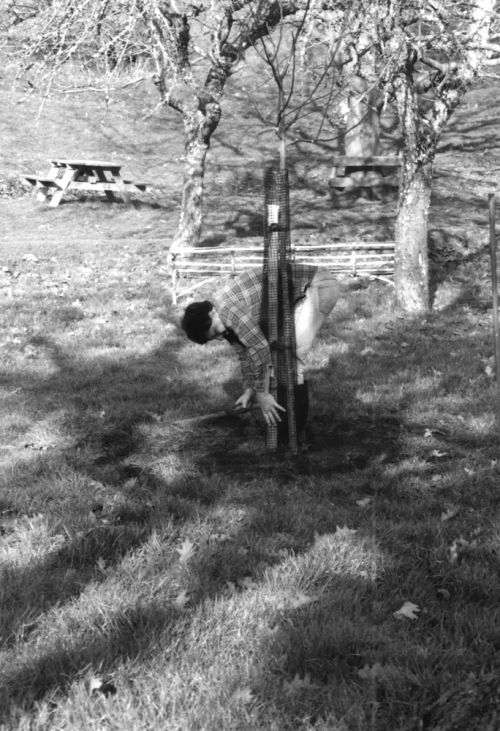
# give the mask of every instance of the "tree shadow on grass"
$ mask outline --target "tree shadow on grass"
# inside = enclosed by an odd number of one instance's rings
[[[325,507],[323,520],[319,519],[316,540],[333,540],[350,500],[347,542],[367,542],[388,560],[374,558],[371,579],[362,577],[366,570],[360,561],[358,578],[325,569],[299,600],[300,608],[280,609],[270,621],[270,630],[259,657],[264,677],[257,674],[252,690],[262,706],[278,704],[282,710],[282,728],[296,728],[307,714],[308,721],[329,728],[393,728],[397,718],[398,728],[496,728],[495,705],[488,700],[497,693],[492,679],[498,671],[497,650],[488,647],[491,634],[490,613],[498,604],[500,593],[497,553],[492,561],[487,539],[484,549],[467,540],[468,559],[453,560],[447,549],[480,531],[491,532],[496,547],[497,478],[489,465],[488,454],[496,444],[493,436],[477,438],[464,422],[463,429],[425,433],[427,427],[438,427],[439,423],[395,414],[389,423],[394,423],[394,452],[382,460],[374,460],[349,476],[347,485],[342,486],[342,478],[332,470],[331,498],[339,514]],[[325,368],[336,371],[335,383],[343,389],[363,369],[367,390],[414,366],[416,376],[431,342],[437,353],[436,368],[449,361],[450,350],[481,350],[483,333],[459,333],[447,326],[461,311],[456,305],[451,313],[441,313],[428,321],[403,322],[392,332],[371,342],[370,360],[352,353]],[[348,417],[352,392],[342,408],[346,445],[357,439]],[[424,398],[420,390],[401,392],[401,411],[412,413],[412,401]],[[450,502],[467,514],[458,527],[442,516]],[[414,620],[392,616],[408,600],[415,602],[419,615]],[[484,475],[472,489],[470,460],[481,459]],[[356,508],[355,500],[370,497],[372,507]],[[464,414],[471,395],[460,392]],[[456,624],[448,620],[455,611],[462,617]],[[470,381],[467,373],[461,372],[461,386]],[[383,434],[377,435],[378,447],[385,447]],[[485,652],[475,652],[478,641],[484,645]],[[364,405],[354,408],[362,418]],[[451,717],[460,719],[461,725],[454,726]],[[316,491],[318,503],[325,493]],[[442,390],[448,389],[445,373]],[[377,427],[385,429],[383,417]],[[408,443],[415,437],[414,449]],[[477,575],[471,567],[476,561]]]
[[[332,530],[337,523],[342,524],[349,509],[348,500],[341,511],[328,514],[325,510],[332,496],[328,489],[321,494],[311,486],[303,492],[304,510],[314,512],[315,520],[304,525],[303,516],[296,511],[297,489],[288,490],[277,481],[269,480],[264,484],[259,480],[232,495],[231,504],[251,511],[231,535],[199,548],[189,563],[189,614],[177,609],[166,601],[151,599],[141,605],[119,608],[102,619],[97,615],[92,623],[76,624],[74,633],[67,647],[61,647],[52,635],[38,642],[34,655],[25,650],[2,674],[3,702],[6,715],[8,706],[14,715],[16,706],[28,712],[36,703],[52,696],[55,708],[74,681],[93,668],[98,668],[99,675],[113,683],[113,673],[119,663],[140,656],[144,659],[154,655],[158,648],[157,638],[175,637],[176,644],[183,638],[192,644],[190,628],[198,606],[208,597],[218,596],[220,601],[236,592],[247,590],[249,580],[260,581],[264,572],[283,560],[283,554],[293,552],[299,557],[315,541],[314,532]],[[287,625],[285,613],[280,611],[275,624],[284,619],[283,630]],[[294,715],[289,708],[287,716]]]
[[[136,511],[127,521],[121,513],[116,522],[91,528],[82,535],[75,536],[41,562],[14,573],[12,579],[18,601],[19,616],[12,617],[7,630],[20,647],[18,659],[3,671],[4,712],[17,706],[28,710],[55,689],[63,691],[89,666],[101,668],[103,673],[111,673],[120,660],[155,652],[155,632],[183,632],[190,623],[172,606],[156,606],[153,600],[142,607],[129,608],[109,618],[109,629],[90,636],[85,624],[78,628],[68,648],[62,649],[49,638],[31,658],[28,648],[39,630],[37,621],[24,624],[20,618],[31,606],[20,607],[24,598],[44,597],[35,615],[45,614],[53,605],[63,603],[80,595],[88,584],[99,580],[98,564],[114,567],[131,551],[144,544],[154,527],[171,518],[171,502],[167,501],[167,512],[162,514],[159,504],[139,515]],[[124,492],[123,480],[131,475],[144,481],[142,495],[168,491],[173,499],[178,486],[185,506],[189,497],[184,480],[163,481],[146,469],[135,470],[130,458],[141,449],[142,441],[137,429],[146,420],[147,410],[152,407],[152,395],[146,382],[149,372],[163,368],[167,354],[164,349],[127,363],[101,365],[93,375],[49,339],[37,342],[48,349],[58,369],[57,374],[42,382],[22,383],[41,410],[52,411],[64,406],[70,414],[67,425],[81,445],[94,444],[97,461],[79,460],[76,449],[68,448],[64,456],[74,467],[97,479],[111,480],[118,490]],[[270,566],[281,560],[283,550],[303,551],[312,540],[312,527],[303,528],[294,508],[295,495],[286,506],[283,500],[283,487],[293,476],[284,469],[270,476],[271,482],[263,492],[261,482],[240,494],[235,502],[242,507],[251,506],[252,519],[238,526],[230,542],[200,552],[190,568],[192,578],[189,585],[190,606],[194,608],[206,598],[227,591],[227,584],[238,586],[238,581],[253,572],[256,566]],[[204,497],[200,492],[199,481],[191,497],[194,511],[205,500],[209,503],[223,498],[227,464],[216,459],[209,468],[201,459],[196,463],[197,473],[205,475],[208,482],[217,483],[213,491]],[[189,432],[182,437],[186,459],[192,459],[201,446],[209,446],[212,439],[200,440],[199,433]],[[172,384],[164,384],[165,393],[159,393],[156,380],[155,394],[157,409],[164,409],[176,399]],[[252,431],[256,426],[237,421],[225,444],[235,444],[248,427]],[[103,425],[96,414],[85,413],[85,407],[103,405],[109,413]],[[120,393],[122,379],[129,384],[131,372],[138,389],[124,398]],[[309,498],[313,510],[319,498],[313,493]],[[197,396],[200,406],[205,402],[199,386]],[[270,517],[278,504],[280,520]],[[176,351],[167,353],[170,368]],[[317,525],[322,525],[319,509]]]
[[[190,397],[206,405],[207,399],[204,390],[182,375],[182,367],[177,364],[177,353],[182,347],[182,342],[169,343],[142,357],[128,358],[123,361],[98,360],[85,363],[79,361],[49,338],[35,335],[30,342],[33,346],[44,349],[58,370],[53,376],[30,383],[24,376],[19,379],[9,379],[13,386],[20,386],[32,396],[38,410],[47,413],[63,408],[67,413],[65,428],[82,443],[94,445],[103,462],[125,458],[139,448],[142,440],[138,427],[181,407],[185,401],[187,391]]]
[[[186,433],[181,447],[198,476],[190,494],[185,492],[186,484],[159,481],[156,488],[145,470],[144,480],[149,489],[179,490],[196,505],[220,501],[251,511],[234,532],[198,549],[190,564],[189,607],[194,610],[205,598],[245,590],[244,578],[258,582],[269,568],[283,560],[283,552],[299,557],[313,545],[316,534],[334,534],[337,525],[362,526],[368,538],[373,534],[354,501],[386,488],[388,501],[396,487],[383,471],[402,456],[402,433],[410,427],[399,414],[361,402],[356,394],[362,382],[374,386],[412,365],[413,355],[406,349],[394,351],[396,342],[410,341],[413,346],[422,334],[415,323],[405,323],[398,330],[374,341],[369,361],[354,348],[314,373],[317,411],[311,418],[320,432],[316,459],[313,448],[309,462],[301,472],[283,461],[269,470],[256,453],[255,437],[264,435],[251,417],[223,422],[215,428]],[[288,683],[280,690],[256,685],[255,692],[265,700],[281,702],[283,720],[291,729],[304,708],[320,720],[339,708],[338,689],[345,690],[346,703],[352,696],[352,684],[365,663],[379,662],[381,654],[389,657],[393,649],[388,634],[369,639],[379,626],[373,583],[365,578],[317,576],[318,601],[299,609],[279,609],[276,623],[277,629],[266,658],[275,680],[278,675]],[[28,708],[55,689],[64,690],[90,666],[102,668],[102,674],[111,674],[121,660],[155,653],[157,633],[184,636],[192,617],[150,599],[145,606],[128,608],[112,616],[108,631],[89,637],[84,626],[66,650],[53,643],[31,660],[22,658],[3,674],[12,703]],[[147,514],[142,525],[130,524],[130,535],[115,528],[83,544],[74,539],[54,561],[56,575],[61,577],[66,566],[76,566],[82,582],[90,581],[92,568],[102,551],[111,565],[148,538],[153,522]],[[131,398],[137,407],[124,431],[132,439],[123,453],[114,449],[120,438],[103,447],[102,427],[97,437],[109,469],[132,467],[128,459],[142,444],[134,431],[145,415],[143,385]],[[120,373],[103,371],[85,387],[112,402],[117,399],[111,429],[119,429],[125,408],[118,398]],[[377,703],[399,703],[412,688],[401,679],[390,694],[389,683],[377,692]],[[39,396],[47,404],[67,402],[68,388],[53,396],[59,381],[54,376],[48,394],[43,387]],[[381,602],[403,582],[403,568],[400,575],[393,570]],[[403,663],[418,647],[409,641],[398,649],[397,661]],[[326,628],[311,645],[308,634],[311,626],[319,627],[324,619]],[[147,375],[150,357],[134,361],[143,378]],[[77,365],[64,362],[64,354],[56,353],[62,372]],[[431,323],[425,338],[433,340],[439,329]],[[34,566],[20,582],[36,581]],[[253,440],[252,450],[239,443],[246,439]],[[422,500],[415,497],[414,506],[422,512]],[[164,359],[157,353],[154,368],[158,368]],[[82,393],[71,396],[80,406]],[[397,546],[388,545],[389,554],[398,551]],[[339,605],[339,594],[346,597],[345,605]],[[236,455],[239,461],[231,462],[231,449]],[[358,635],[359,618],[365,628]],[[200,488],[200,474],[207,480]],[[202,495],[209,483],[213,488]],[[444,352],[450,345],[440,345]]]
[[[136,657],[155,647],[157,635],[174,629],[179,619],[179,611],[172,607],[165,607],[164,602],[150,602],[145,606],[129,607],[107,617],[110,628],[99,628],[99,617],[95,618],[96,625],[85,629],[72,640],[69,647],[61,647],[53,637],[52,647],[46,651],[39,649],[35,656],[24,661],[22,657],[3,674],[0,696],[0,717],[11,718],[16,715],[16,706],[26,711],[33,709],[34,705],[56,689],[60,695],[64,695],[73,681],[91,667],[100,669],[102,676],[110,672],[120,660]],[[110,683],[113,692],[120,690]]]
[[[30,488],[40,480],[50,480],[53,472],[70,470],[72,479],[80,480],[89,494],[75,495],[78,529],[72,529],[72,515],[58,514],[57,502],[52,505],[52,513],[61,531],[67,522],[67,538],[59,548],[50,551],[45,559],[31,563],[28,567],[8,569],[1,589],[13,607],[6,606],[3,621],[4,637],[9,645],[30,634],[37,624],[36,619],[55,605],[80,595],[88,584],[99,576],[98,561],[112,567],[129,552],[139,547],[165,521],[185,520],[188,516],[188,504],[184,501],[176,516],[175,483],[184,481],[182,475],[164,478],[143,465],[134,464],[133,455],[138,455],[144,444],[143,427],[179,409],[185,400],[187,392],[204,409],[209,405],[206,390],[182,375],[182,368],[176,361],[181,343],[168,343],[147,355],[113,363],[97,360],[90,364],[79,361],[47,337],[37,337],[31,344],[45,348],[58,371],[47,379],[7,374],[0,380],[11,388],[20,388],[29,399],[36,413],[50,414],[64,411],[66,415],[61,425],[65,438],[61,447],[37,454],[34,461],[21,461],[16,479]],[[20,514],[12,502],[3,508],[2,530],[6,535],[15,530]],[[175,435],[175,449],[188,447],[192,434]],[[105,505],[97,498],[101,491],[117,495],[116,504]],[[86,504],[87,517],[82,524],[81,504]],[[167,437],[164,444],[165,451],[171,446]],[[181,373],[176,379],[170,373]],[[171,499],[164,498],[171,492]]]
[[[209,474],[223,474],[251,480],[257,475],[274,477],[283,482],[293,481],[299,475],[319,476],[347,473],[366,468],[374,461],[389,460],[398,454],[401,422],[397,414],[376,406],[363,404],[356,396],[357,384],[347,382],[336,360],[316,371],[310,369],[308,373],[310,401],[308,423],[304,442],[298,454],[292,455],[286,446],[279,446],[275,452],[268,450],[266,443],[266,428],[259,411],[239,417],[226,417],[217,421],[219,437],[211,440],[209,449],[200,452],[194,459],[198,468]],[[342,384],[338,390],[333,389],[331,384]]]

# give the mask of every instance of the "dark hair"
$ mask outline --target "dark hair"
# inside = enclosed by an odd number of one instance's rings
[[[212,303],[207,300],[200,302],[194,302],[187,306],[181,321],[181,326],[190,340],[199,344],[205,344],[208,340],[208,332],[211,326],[212,322],[211,318],[209,314],[213,307]]]

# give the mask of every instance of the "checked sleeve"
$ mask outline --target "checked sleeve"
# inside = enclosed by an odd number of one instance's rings
[[[264,391],[269,366],[271,365],[271,357],[269,345],[261,329],[254,321],[251,317],[245,314],[240,314],[238,326],[238,338],[244,347],[237,347],[238,358],[239,358],[245,385],[251,386],[256,391]]]

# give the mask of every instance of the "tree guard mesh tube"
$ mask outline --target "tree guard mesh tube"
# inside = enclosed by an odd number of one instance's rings
[[[264,174],[264,194],[265,198],[263,284],[261,319],[262,327],[270,345],[272,365],[269,384],[269,392],[278,399],[278,383],[286,393],[286,403],[282,404],[287,410],[288,435],[289,450],[298,452],[295,415],[294,390],[296,379],[296,356],[295,333],[291,296],[292,288],[289,191],[288,171],[269,169]],[[278,429],[274,426],[268,426],[267,435],[267,447],[274,451],[278,445]]]

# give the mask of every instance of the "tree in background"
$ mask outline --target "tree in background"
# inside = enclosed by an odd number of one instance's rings
[[[171,250],[198,244],[201,235],[203,186],[205,163],[212,136],[221,118],[221,105],[227,80],[244,58],[245,52],[256,44],[258,39],[269,34],[288,16],[298,12],[300,2],[293,0],[212,0],[208,2],[186,2],[181,0],[9,0],[3,21],[4,37],[14,30],[16,42],[12,49],[23,69],[44,68],[46,81],[49,86],[60,67],[72,61],[87,71],[99,71],[102,85],[112,83],[112,77],[134,59],[143,58],[154,70],[154,79],[162,103],[171,107],[182,115],[185,143],[185,168],[179,225]]]
[[[402,137],[402,170],[395,230],[395,285],[399,303],[406,312],[415,314],[428,311],[429,306],[428,239],[428,221],[434,161],[438,145],[447,122],[496,49],[491,42],[498,22],[495,0],[391,0],[377,3],[379,16],[374,38],[378,62],[378,84],[396,101]]]
[[[298,142],[318,143],[326,127],[331,138],[337,134],[338,121],[337,103],[340,97],[342,76],[333,70],[337,60],[329,47],[323,43],[316,43],[310,34],[324,14],[316,0],[303,0],[299,12],[282,20],[273,33],[259,38],[253,49],[255,56],[254,62],[257,77],[253,84],[245,79],[245,93],[257,119],[277,136],[281,169],[286,168],[287,147]]]
[[[326,47],[338,62],[330,67],[337,77],[337,84],[346,90],[343,105],[346,123],[346,152],[357,155],[374,154],[378,141],[378,114],[384,103],[396,104],[401,136],[402,170],[397,210],[395,232],[396,251],[395,282],[397,297],[402,308],[409,313],[426,312],[429,306],[428,247],[428,218],[434,161],[438,144],[447,122],[476,78],[481,74],[492,55],[498,55],[498,47],[493,42],[498,37],[499,23],[496,0],[317,0],[310,13],[309,52],[314,52],[318,46]]]
[[[195,2],[156,0],[8,0],[5,25],[15,29],[19,40],[15,47],[25,67],[42,65],[53,70],[48,82],[67,61],[78,61],[83,68],[104,70],[105,81],[134,58],[141,57],[154,65],[154,76],[161,102],[181,112],[185,136],[185,170],[180,220],[172,250],[198,243],[201,231],[204,169],[211,138],[221,119],[221,105],[227,80],[245,60],[245,54],[266,37],[272,41],[261,45],[261,51],[273,72],[280,96],[276,125],[283,140],[287,130],[314,105],[322,111],[324,121],[338,119],[337,93],[343,89],[352,124],[350,144],[377,144],[377,120],[372,97],[376,93],[397,105],[402,137],[402,170],[395,229],[396,251],[395,278],[397,296],[403,309],[410,313],[425,312],[429,306],[427,233],[433,166],[439,141],[447,121],[497,48],[492,42],[498,30],[497,0],[273,0],[215,0]],[[296,17],[300,33],[293,36],[289,49],[281,41],[286,18]],[[319,131],[309,141],[320,140]]]

